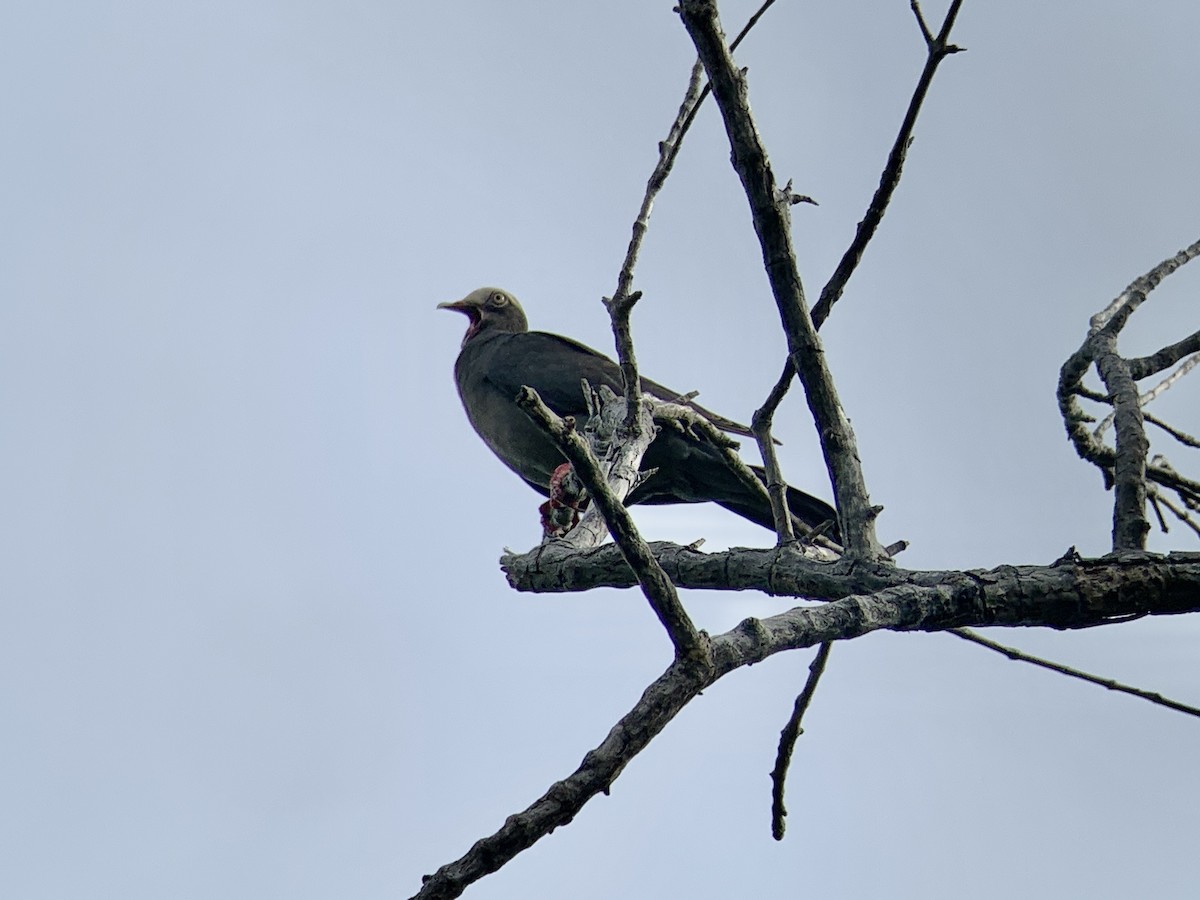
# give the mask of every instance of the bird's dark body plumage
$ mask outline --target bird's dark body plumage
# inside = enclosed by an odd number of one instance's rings
[[[483,288],[454,303],[440,305],[467,314],[471,321],[454,368],[457,388],[472,426],[497,457],[538,492],[547,495],[551,474],[565,460],[555,444],[516,404],[515,399],[522,385],[535,389],[549,408],[561,416],[571,415],[582,421],[587,416],[581,380],[586,378],[593,387],[604,385],[619,393],[623,390],[618,364],[594,350],[562,336],[529,330],[524,314],[514,297],[496,288]],[[747,488],[725,460],[719,448],[692,433],[664,427],[651,444],[642,461],[642,469],[658,469],[627,496],[625,505],[714,502],[768,529],[774,529],[771,507],[761,496]],[[792,515],[811,528],[831,519],[835,524],[831,534],[836,540],[836,512],[823,501],[790,487],[787,494]],[[648,379],[642,379],[642,391],[664,401],[678,401],[680,395]],[[690,404],[724,430],[745,434],[748,430],[695,404]]]

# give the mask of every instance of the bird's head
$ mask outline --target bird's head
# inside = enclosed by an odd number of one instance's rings
[[[489,332],[521,333],[528,330],[527,318],[516,298],[507,292],[493,287],[484,287],[473,291],[460,300],[438,304],[438,308],[458,311],[468,316],[470,324],[463,340],[464,346],[479,334]]]

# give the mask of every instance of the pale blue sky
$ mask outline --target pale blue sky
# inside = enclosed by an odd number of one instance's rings
[[[534,326],[611,347],[601,296],[611,292],[646,176],[681,95],[694,53],[669,3],[65,3],[9,4],[0,18],[0,207],[0,498],[0,895],[15,898],[400,898],[571,770],[669,661],[669,645],[638,592],[532,597],[508,591],[496,559],[537,541],[537,497],[494,460],[466,423],[450,377],[464,322],[433,307],[489,283],[519,295]],[[1142,271],[1196,238],[1200,8],[1189,2],[1055,4],[966,0],[955,38],[970,50],[944,63],[919,124],[905,179],[873,248],[823,333],[887,541],[908,538],[910,568],[1050,562],[1072,545],[1091,555],[1107,549],[1111,497],[1067,445],[1052,395],[1059,365],[1081,340],[1089,317]],[[788,838],[770,840],[768,771],[808,655],[779,656],[708,690],[577,820],[468,892],[470,898],[597,897],[1193,897],[1200,810],[1196,721],[1011,663],[949,637],[885,634],[836,647],[791,772]],[[739,53],[777,173],[822,205],[795,209],[795,238],[809,292],[818,291],[861,218],[924,56],[907,0],[777,4]],[[644,372],[745,421],[778,375],[783,345],[716,109],[705,109],[656,208],[640,269],[634,328]],[[1174,618],[1079,634],[1002,631],[997,639],[1197,704],[1199,623]],[[1155,294],[1129,332],[1136,353],[1195,330],[1200,271],[1185,270]],[[639,511],[649,537],[765,545],[771,536],[715,507]],[[803,403],[793,397],[779,416],[785,472],[801,487],[830,496]],[[715,631],[788,605],[756,596],[698,594],[685,599],[699,626]],[[1195,384],[1161,400],[1162,411],[1195,433]],[[731,31],[753,5],[722,4]],[[1195,548],[1180,529],[1152,546]]]

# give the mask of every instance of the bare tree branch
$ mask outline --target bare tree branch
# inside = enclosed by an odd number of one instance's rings
[[[838,599],[853,593],[874,591],[901,583],[911,574],[888,563],[818,563],[801,552],[794,543],[768,548],[741,548],[704,554],[694,547],[653,541],[649,548],[674,584],[681,589],[760,591],[771,596],[786,596],[817,600]],[[542,547],[525,554],[505,554],[500,561],[511,588],[534,593],[576,592],[602,587],[636,587],[637,579],[616,547],[602,546],[579,553],[560,554]],[[920,583],[922,575],[914,575]]]
[[[1141,405],[1145,406],[1172,387],[1177,382],[1200,364],[1200,352],[1189,357],[1170,374],[1161,380],[1153,387],[1140,396]],[[1129,365],[1132,376],[1132,361]]]
[[[609,313],[620,367],[622,373],[627,413],[625,428],[632,430],[638,429],[641,391],[630,319],[632,308],[642,293],[631,291],[636,264],[649,223],[654,201],[671,171],[685,135],[693,122],[698,108],[710,91],[708,84],[701,90],[700,81],[704,69],[698,60],[692,70],[685,95],[666,139],[659,144],[659,158],[648,180],[639,212],[633,225],[631,238],[618,277],[616,290],[612,298],[605,298],[604,303]],[[775,0],[767,0],[751,17],[735,41],[735,46],[745,37]]]
[[[617,287],[611,302],[621,302],[631,291],[635,269],[642,243],[647,232],[654,202],[671,171],[682,145],[682,140],[689,130],[702,103],[711,92],[709,84],[700,85],[705,69],[698,59],[692,69],[684,98],[666,137],[659,145],[659,157],[647,183],[640,209],[632,228],[632,235],[618,276]],[[765,0],[758,10],[752,15],[731,46],[736,48],[776,0]]]
[[[694,548],[666,542],[652,542],[649,548],[672,582],[681,590],[758,591],[767,595],[826,601],[908,585],[935,586],[957,577],[967,577],[991,584],[1011,570],[1017,578],[1031,577],[1045,568],[1036,566],[1003,567],[995,570],[970,570],[966,572],[904,569],[889,563],[853,563],[843,560],[833,564],[816,561],[789,545],[766,548],[741,548],[705,553]],[[602,546],[582,553],[558,555],[541,548],[524,555],[508,554],[500,560],[512,588],[537,593],[579,592],[600,587],[629,588],[639,583],[616,547]],[[1172,564],[1200,565],[1200,554],[1176,552],[1161,558]],[[1092,618],[1085,616],[1074,620],[1032,621],[1027,623],[1063,628],[1078,627]],[[1071,563],[1086,572],[1103,563],[1084,560]],[[1069,567],[1067,562],[1058,562],[1050,569]]]
[[[1145,420],[1161,429],[1181,443],[1191,448],[1200,449],[1200,440],[1193,436],[1174,427],[1154,416],[1148,413],[1143,414]]]
[[[783,371],[761,407],[753,415],[751,427],[762,458],[767,478],[767,485],[779,544],[790,542],[794,539],[789,508],[787,503],[786,482],[782,474],[772,435],[773,416],[794,378],[795,372],[789,357],[785,362]]]
[[[603,300],[609,313],[623,382],[626,407],[625,427],[632,431],[640,427],[641,417],[641,381],[638,371],[631,329],[631,310],[641,296],[641,291],[630,294],[619,292],[612,298]]]
[[[737,69],[723,38],[714,0],[681,0],[679,12],[707,70],[731,142],[733,163],[747,195],[766,268],[788,342],[789,355],[805,390],[833,485],[847,553],[856,558],[879,558],[885,555],[875,535],[875,510],[871,507],[851,426],[843,411],[808,311],[791,244],[789,204],[780,201],[778,187],[750,111],[744,74]]]
[[[1093,343],[1096,353],[1096,367],[1113,400],[1116,441],[1113,471],[1115,493],[1112,542],[1113,551],[1144,549],[1150,526],[1146,514],[1146,458],[1149,450],[1136,385],[1129,373],[1128,363],[1117,352],[1117,332],[1106,329],[1098,333]]]
[[[1188,359],[1174,371],[1151,388],[1139,395],[1139,402],[1143,409],[1143,418],[1149,421],[1149,417],[1144,411],[1144,407],[1164,393],[1195,367],[1200,364],[1200,352]],[[1115,412],[1105,417],[1093,431],[1093,435],[1097,438],[1101,438],[1103,434],[1112,424],[1115,418]],[[1172,429],[1156,419],[1154,423],[1169,431]],[[1112,401],[1111,396],[1104,396],[1104,401],[1111,405]],[[1132,362],[1130,368],[1132,376]]]
[[[792,713],[781,734],[775,766],[771,774],[772,782],[772,833],[775,840],[781,840],[785,834],[787,812],[784,802],[786,776],[797,739],[803,732],[801,725],[802,719],[811,701],[824,670],[832,647],[832,642],[822,642],[809,668],[809,675],[802,690],[796,699]]]
[[[990,640],[969,629],[954,629],[949,632],[965,640],[998,652],[1012,660],[1025,662],[1074,678],[1104,687],[1110,690],[1128,694],[1185,714],[1200,717],[1200,708],[1177,702],[1154,692],[1150,692],[1124,685],[1114,680],[1100,677],[1060,664],[1033,656]]]
[[[1129,360],[1131,374],[1137,381],[1150,375],[1167,368],[1186,356],[1200,352],[1200,330],[1185,338],[1161,349],[1152,355]]]
[[[812,311],[813,325],[819,329],[841,296],[850,277],[858,265],[867,246],[877,230],[900,180],[908,149],[913,139],[913,132],[920,110],[939,64],[946,56],[962,51],[962,48],[949,43],[949,37],[963,0],[952,1],[937,37],[931,34],[917,3],[913,0],[912,6],[927,46],[927,59],[880,178],[879,184],[863,218],[858,224],[855,236],[823,290]]]
[[[1159,491],[1153,485],[1150,494],[1156,505],[1165,506],[1180,521],[1200,537],[1200,524],[1190,514],[1188,510],[1181,509]],[[1169,531],[1164,521],[1162,527],[1164,532]]]
[[[1146,478],[1168,485],[1169,480],[1187,481],[1161,467],[1148,466],[1146,460],[1149,448],[1142,411],[1130,363],[1118,354],[1117,343],[1118,335],[1132,314],[1163,279],[1200,254],[1200,240],[1159,264],[1131,284],[1104,309],[1092,317],[1087,337],[1080,348],[1061,367],[1057,394],[1060,411],[1070,439],[1081,457],[1099,466],[1115,487],[1113,522],[1113,550],[1143,549],[1149,524],[1146,514]],[[1077,400],[1083,390],[1082,379],[1093,363],[1104,382],[1114,413],[1117,446],[1111,451],[1087,427],[1088,420]],[[1180,496],[1194,495],[1194,490],[1185,484]]]
[[[962,49],[947,42],[962,0],[952,2],[937,39],[930,33],[917,3],[913,0],[912,7],[927,44],[927,60],[880,179],[880,183],[850,245],[824,288],[812,312],[813,328],[819,330],[839,298],[879,225],[900,179],[916,120],[938,64],[948,55]],[[779,542],[792,540],[786,497],[786,485],[773,444],[771,431],[774,413],[790,386],[795,373],[789,355],[782,374],[763,405],[754,415],[752,428],[764,462]],[[736,48],[738,41],[731,43],[731,50]]]
[[[1074,398],[1080,397],[1109,405],[1113,402],[1109,396],[1089,389],[1080,384],[1065,388],[1060,377],[1058,392],[1060,410],[1067,425],[1068,435],[1080,456],[1098,467],[1108,478],[1113,462],[1113,453],[1085,426],[1096,419],[1083,412]],[[1146,476],[1151,481],[1174,490],[1186,499],[1195,502],[1200,500],[1200,482],[1185,479],[1164,463],[1161,457],[1154,457],[1146,469]],[[1200,446],[1200,441],[1188,434],[1177,430],[1148,413],[1143,414],[1145,420],[1161,428],[1186,445],[1193,447]]]

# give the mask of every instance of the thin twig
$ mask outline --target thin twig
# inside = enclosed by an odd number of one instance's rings
[[[1169,528],[1163,515],[1160,503],[1160,493],[1156,485],[1147,485],[1147,498],[1154,512],[1159,524],[1161,530],[1164,534],[1169,532]]]
[[[948,39],[963,0],[953,0],[937,36],[931,34],[917,3],[913,0],[912,6],[927,46],[927,59],[888,157],[875,193],[862,220],[858,224],[854,238],[822,292],[812,311],[813,326],[819,328],[843,293],[847,282],[857,267],[867,246],[877,230],[899,182],[917,118],[938,66],[946,56],[962,51],[961,47],[949,43]]]
[[[1187,433],[1175,428],[1164,421],[1149,413],[1144,413],[1144,417],[1147,422],[1155,425],[1185,445],[1194,448],[1200,448],[1200,440]],[[1111,406],[1111,397],[1100,392],[1091,390],[1079,384],[1072,392],[1076,395],[1093,401]]]
[[[647,183],[640,209],[632,228],[632,235],[618,277],[614,301],[625,297],[632,287],[634,272],[656,198],[673,168],[684,138],[694,121],[697,111],[711,91],[709,84],[700,85],[705,69],[698,59],[692,69],[684,97],[666,138],[659,145],[659,157]],[[767,0],[750,18],[734,42],[733,47],[738,45],[776,0]]]
[[[1183,361],[1174,371],[1160,381],[1152,388],[1141,395],[1140,400],[1143,406],[1147,405],[1167,390],[1174,384],[1200,364],[1200,353],[1196,353]],[[1132,375],[1132,363],[1130,363],[1131,371]]]
[[[1139,395],[1139,402],[1143,408],[1168,390],[1184,376],[1200,364],[1200,352],[1185,360],[1181,365],[1151,388]],[[1100,438],[1111,425],[1115,418],[1115,411],[1107,416],[1093,431],[1095,437]],[[1128,362],[1131,376],[1132,376],[1132,362]],[[1111,403],[1111,397],[1107,397],[1107,402]]]
[[[1200,526],[1187,510],[1181,509],[1159,491],[1156,490],[1152,495],[1158,504],[1164,506],[1174,514],[1182,523],[1188,527],[1200,538]],[[1164,522],[1163,529],[1165,532],[1167,529]]]
[[[1200,440],[1195,437],[1172,426],[1149,413],[1144,413],[1145,420],[1161,429],[1184,445],[1193,448],[1200,449]]]
[[[783,371],[761,407],[753,414],[751,428],[762,457],[767,478],[767,486],[779,544],[786,543],[794,539],[789,508],[787,502],[786,483],[779,465],[771,430],[774,414],[794,379],[795,372],[789,356],[785,361]]]
[[[761,455],[766,476],[766,487],[779,544],[791,542],[795,539],[787,497],[787,483],[784,479],[771,432],[771,418],[760,418],[756,415],[754,419],[754,434]]]
[[[635,269],[655,201],[673,167],[684,137],[689,129],[701,104],[710,91],[709,85],[700,85],[703,67],[699,60],[693,66],[684,98],[666,137],[659,145],[659,158],[648,180],[639,212],[632,227],[632,235],[618,276],[616,290],[611,298],[605,298],[604,303],[610,314],[618,358],[624,381],[628,415],[627,427],[636,427],[636,406],[641,387],[631,333],[630,314],[633,306],[641,296],[641,292],[631,292]],[[734,47],[745,37],[775,0],[766,0],[748,21],[735,41]]]
[[[801,725],[802,719],[811,701],[824,670],[833,642],[823,642],[809,666],[809,674],[802,690],[796,698],[791,716],[781,733],[775,766],[771,773],[772,783],[772,833],[775,840],[782,840],[785,830],[785,818],[787,814],[784,802],[786,776],[797,739],[803,732]]]
[[[634,433],[639,427],[642,389],[631,330],[631,310],[641,296],[640,290],[627,294],[619,293],[612,298],[604,301],[609,313],[616,346],[619,365],[622,375],[626,408],[625,428]]]
[[[1195,707],[1166,698],[1156,692],[1150,692],[1128,686],[1111,679],[1102,678],[1082,671],[1030,655],[990,640],[969,629],[958,628],[950,630],[951,634],[1002,654],[1012,660],[1026,662],[1039,667],[1107,688],[1114,691],[1128,694],[1185,714],[1200,717],[1200,708]]]
[[[673,139],[665,143],[665,170],[669,172],[679,152],[683,137],[690,129],[702,105],[711,93],[711,83],[705,83],[698,93],[690,109],[684,117],[680,129]],[[730,46],[731,52],[739,45],[770,7],[774,4],[775,0],[765,0],[758,10],[750,17]],[[698,58],[692,69],[692,78],[698,82],[699,75],[703,74],[703,64]],[[660,144],[660,153],[664,148]]]

